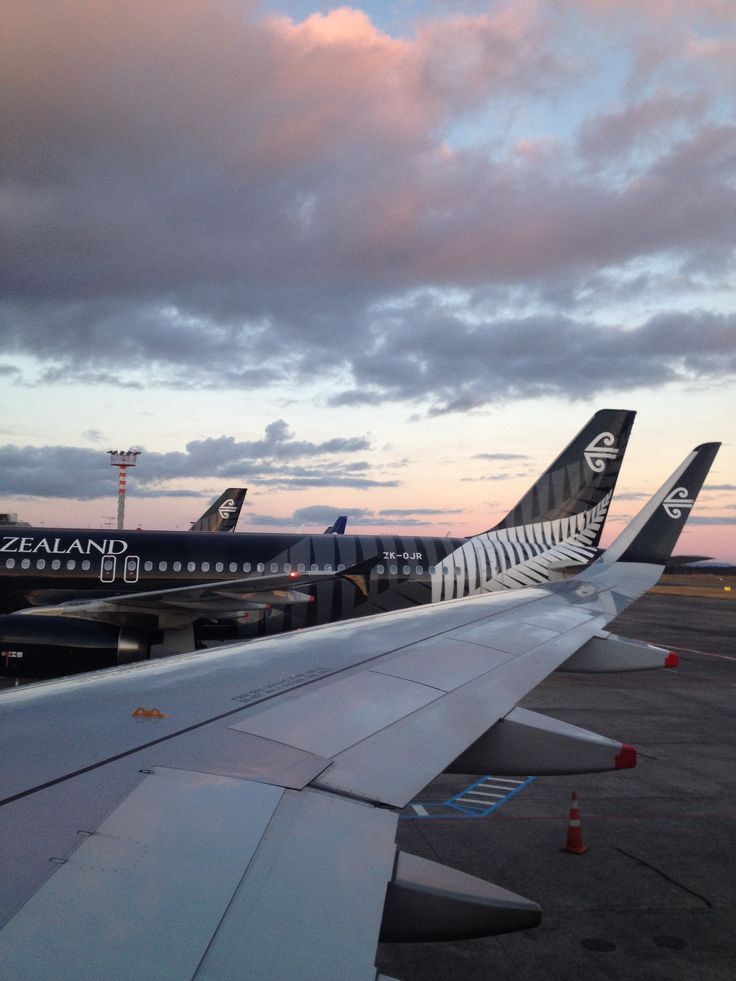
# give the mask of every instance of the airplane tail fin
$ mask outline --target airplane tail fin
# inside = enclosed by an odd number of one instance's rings
[[[721,444],[717,442],[700,444],[686,458],[607,550],[598,562],[605,566],[617,561],[648,564],[665,566],[678,539]]]
[[[334,534],[341,535],[345,533],[348,517],[347,515],[341,515],[336,518],[333,524],[329,526],[325,529],[324,534]]]
[[[227,488],[224,493],[216,500],[192,526],[190,530],[210,532],[210,531],[225,532],[234,530],[240,514],[248,488]]]
[[[565,448],[506,517],[489,531],[494,531],[561,519],[586,512],[598,506],[605,511],[613,494],[635,416],[635,411],[604,409],[597,412]],[[602,519],[598,524],[595,536],[589,543],[592,547],[597,546],[603,526]]]

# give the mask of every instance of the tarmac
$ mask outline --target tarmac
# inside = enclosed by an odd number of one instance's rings
[[[401,819],[398,839],[400,848],[497,883],[540,903],[543,923],[535,930],[461,942],[380,945],[378,967],[388,976],[413,981],[460,979],[464,981],[595,981],[599,979],[733,980],[736,976],[736,848],[736,728],[733,721],[736,696],[736,601],[710,592],[700,596],[648,593],[608,628],[615,632],[672,648],[681,655],[677,669],[602,675],[554,674],[520,704],[634,745],[638,752],[637,768],[610,773],[538,778],[526,784],[485,817],[469,816],[436,805],[452,798],[478,777],[442,776],[425,789]],[[572,789],[578,791],[585,855],[563,853]]]
[[[736,581],[730,593],[712,581],[694,597],[689,582],[685,588],[650,592],[610,625],[609,630],[676,650],[681,658],[677,669],[602,675],[554,674],[520,704],[633,745],[639,751],[637,768],[610,773],[538,778],[519,785],[485,817],[446,804],[479,778],[444,775],[429,784],[399,821],[398,847],[494,882],[534,900],[542,906],[542,924],[534,930],[463,942],[379,945],[378,968],[386,975],[406,981],[619,981],[734,981],[736,977],[736,783],[734,705],[736,698]],[[572,789],[578,791],[585,855],[563,853]]]

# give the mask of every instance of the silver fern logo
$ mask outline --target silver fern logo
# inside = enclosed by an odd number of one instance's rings
[[[233,499],[228,499],[222,503],[222,505],[218,508],[218,512],[221,518],[225,520],[236,511],[236,506]]]
[[[681,486],[674,489],[663,502],[663,506],[665,511],[670,518],[676,519],[681,517],[684,509],[688,510],[692,508],[694,504],[694,499],[688,496],[688,490]]]
[[[615,444],[615,438],[613,434],[609,432],[603,432],[597,435],[586,448],[584,452],[585,459],[589,467],[596,473],[602,473],[606,466],[607,462],[614,460],[617,456],[619,451]]]

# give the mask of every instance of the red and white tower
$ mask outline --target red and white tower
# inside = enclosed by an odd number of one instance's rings
[[[142,451],[134,448],[126,451],[114,450],[107,451],[111,458],[111,465],[119,467],[118,496],[117,523],[117,529],[124,529],[124,516],[127,468],[136,465],[137,457]]]

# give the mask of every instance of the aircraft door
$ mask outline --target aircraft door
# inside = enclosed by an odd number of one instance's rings
[[[116,566],[117,556],[110,554],[102,556],[100,578],[101,582],[109,583],[114,582],[116,573]]]
[[[138,583],[140,567],[140,556],[129,555],[125,557],[124,576],[124,581],[127,583]]]

